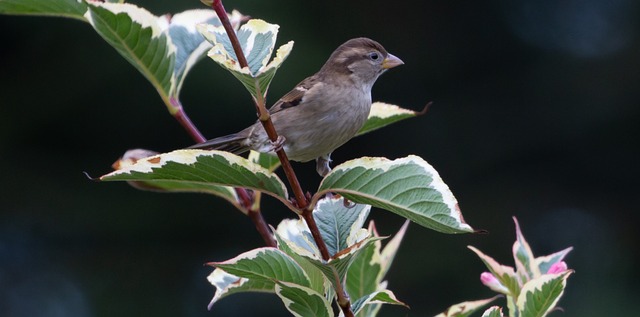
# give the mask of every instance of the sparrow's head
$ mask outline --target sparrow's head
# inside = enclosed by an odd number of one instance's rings
[[[378,76],[388,69],[404,64],[402,60],[386,51],[384,47],[377,42],[367,38],[357,38],[347,41],[336,49],[325,64],[322,70],[329,73],[338,73],[348,75],[355,81],[372,86]]]

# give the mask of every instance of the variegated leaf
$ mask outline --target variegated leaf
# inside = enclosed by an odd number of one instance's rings
[[[235,206],[241,211],[246,212],[246,209],[241,206],[234,188],[227,186],[221,186],[209,184],[208,186],[194,186],[194,184],[186,182],[177,182],[171,181],[167,182],[161,181],[127,181],[133,187],[142,190],[166,192],[199,192],[211,194],[223,198]],[[125,154],[112,165],[115,171],[119,170],[129,168],[138,161],[160,154],[153,151],[142,149],[133,149],[125,152]]]
[[[233,294],[247,292],[261,292],[274,293],[274,284],[272,281],[256,280],[250,280],[246,278],[242,278],[228,273],[220,269],[216,269],[206,278],[216,289],[215,295],[209,304],[208,309],[210,310],[215,303],[223,298]]]
[[[329,301],[321,294],[310,288],[292,283],[280,282],[275,285],[276,294],[281,298],[286,307],[294,316],[301,317],[334,317],[333,310]]]
[[[540,276],[541,274],[539,267],[535,264],[535,258],[529,245],[521,231],[517,218],[513,217],[516,227],[516,240],[512,248],[514,260],[516,265],[517,273],[524,282]]]
[[[502,308],[498,306],[492,306],[483,313],[482,317],[503,317]]]
[[[385,158],[365,157],[349,161],[337,166],[322,180],[318,192],[314,197],[314,201],[323,194],[329,192],[339,193],[348,199],[356,203],[367,204],[393,212],[428,228],[445,233],[464,233],[473,232],[472,228],[465,222],[459,209],[457,200],[434,168],[421,158],[413,155],[395,160],[390,160]]]
[[[552,265],[563,260],[568,253],[573,250],[572,246],[561,251],[554,253],[550,255],[538,257],[535,260],[535,265],[539,268],[540,272],[544,274],[548,272]]]
[[[422,112],[418,112],[411,110],[402,108],[396,105],[380,102],[374,102],[371,106],[370,114],[364,125],[356,135],[359,136],[384,127],[393,123],[406,119],[415,117],[424,113],[424,109]]]
[[[185,77],[192,67],[211,46],[196,30],[196,24],[205,23],[220,24],[219,19],[213,10],[190,10],[176,14],[170,19],[168,15],[162,16],[156,16],[144,9],[128,3],[116,3],[92,1],[88,3],[88,10],[84,16],[99,34],[151,82],[172,114],[180,110],[181,106],[177,100]],[[237,27],[244,17],[235,10],[229,17],[231,23]]]
[[[487,299],[472,301],[467,301],[463,302],[453,305],[448,308],[443,312],[434,317],[466,317],[471,315],[485,306],[496,299],[501,297],[499,296],[495,296]]]
[[[326,293],[330,287],[322,272],[315,266],[308,261],[305,257],[301,255],[300,251],[304,250],[302,253],[309,255],[306,249],[302,249],[298,244],[301,241],[297,239],[304,239],[305,243],[313,243],[312,241],[308,241],[305,233],[304,237],[296,228],[302,223],[306,229],[306,225],[301,221],[295,221],[291,219],[285,219],[279,224],[278,229],[275,234],[275,236],[279,249],[294,259],[302,268],[308,276],[310,283],[310,287],[319,293]],[[298,231],[297,236],[295,237],[291,237],[292,231]],[[280,233],[286,234],[288,239],[283,238]],[[290,227],[285,229],[284,227]]]
[[[358,241],[357,237],[359,229],[361,230],[372,206],[360,204],[355,204],[349,207],[345,207],[345,202],[343,198],[322,198],[315,206],[313,214],[323,239],[327,246],[330,255],[332,256],[345,249],[349,246],[348,242],[351,240]]]
[[[116,3],[90,2],[85,17],[98,33],[128,61],[142,73],[153,85],[162,97],[166,104],[170,103],[169,99],[177,81],[173,75],[175,64],[176,48],[173,44],[168,34],[169,20],[167,16],[155,16],[145,9],[126,3],[121,4]]]
[[[172,96],[177,98],[185,78],[190,69],[200,60],[211,47],[210,43],[204,40],[201,34],[196,30],[196,25],[203,23],[214,25],[221,25],[221,22],[213,10],[205,9],[199,9],[195,10],[188,10],[174,15],[171,19],[168,31],[173,44],[177,49],[175,61],[174,72],[176,86],[173,92]],[[228,17],[232,25],[237,28],[245,17],[235,9]]]
[[[537,278],[528,281],[523,287],[520,294],[517,298],[518,317],[541,317],[545,316],[554,309],[556,305],[563,293],[566,286],[566,279],[573,273],[572,269],[559,274],[544,274]]]
[[[308,287],[310,285],[308,277],[300,265],[284,252],[275,248],[265,247],[245,252],[232,259],[222,262],[210,262],[209,265],[219,268],[230,274],[248,279],[255,282],[260,282],[269,283],[273,286],[275,282],[280,281],[289,282]]]
[[[79,20],[86,21],[84,15],[87,10],[87,6],[84,0],[49,0],[45,1],[41,0],[0,0],[0,14],[25,15],[51,16],[72,18]]]
[[[493,275],[499,280],[502,285],[506,287],[509,291],[511,296],[517,297],[520,292],[520,285],[514,269],[511,267],[500,264],[492,258],[486,255],[476,248],[472,246],[467,247],[479,256],[482,261]]]
[[[267,153],[263,153],[251,150],[248,159],[255,163],[256,163],[270,171],[274,171],[276,169],[280,166],[280,162],[278,157],[274,155]]]
[[[286,187],[277,175],[246,159],[227,152],[198,150],[178,150],[171,152],[157,155],[142,159],[130,165],[100,177],[104,181],[135,181],[142,182],[168,190],[211,193],[216,195],[220,190],[219,186],[243,187],[263,192],[275,197],[288,204]]]
[[[208,56],[233,74],[257,100],[265,98],[270,83],[276,71],[289,54],[293,46],[293,40],[281,46],[277,51],[274,59],[269,63],[275,45],[279,26],[256,19],[252,19],[245,24],[236,33],[249,67],[241,67],[225,29],[221,26],[202,24],[197,27],[199,31],[214,47],[209,51]]]
[[[380,284],[383,281],[380,275],[381,269],[381,263],[380,255],[381,241],[376,241],[364,248],[355,256],[348,270],[346,279],[345,288],[347,292],[352,299],[357,299],[362,298],[379,290]]]
[[[357,315],[366,305],[379,304],[386,304],[399,305],[404,306],[408,308],[408,305],[400,301],[396,298],[394,293],[389,290],[379,290],[358,299],[352,303],[352,309],[353,313]]]

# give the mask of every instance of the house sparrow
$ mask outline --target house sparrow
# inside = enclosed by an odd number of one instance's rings
[[[323,177],[331,171],[329,164],[331,153],[352,138],[364,124],[368,117],[371,105],[371,89],[377,78],[388,69],[404,64],[399,58],[387,52],[382,45],[368,38],[355,38],[344,43],[335,50],[321,69],[314,75],[305,79],[273,105],[269,110],[274,125],[279,135],[284,137],[283,149],[290,160],[304,162],[316,159],[316,170]],[[251,149],[260,152],[273,152],[278,146],[271,142],[259,121],[242,131],[210,140],[190,147],[191,148],[222,150],[240,154]]]

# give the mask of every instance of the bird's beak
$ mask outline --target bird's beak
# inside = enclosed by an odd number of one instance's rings
[[[385,59],[383,60],[382,67],[384,69],[389,69],[398,66],[403,65],[404,63],[401,59],[389,53]]]

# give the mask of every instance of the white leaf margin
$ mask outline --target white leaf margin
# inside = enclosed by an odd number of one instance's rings
[[[335,167],[332,171],[326,178],[335,173],[343,171],[347,171],[355,168],[362,167],[366,169],[380,169],[385,172],[396,166],[413,164],[422,168],[426,174],[431,175],[432,181],[428,186],[440,193],[444,204],[447,205],[449,212],[448,216],[454,219],[458,226],[458,230],[473,232],[473,228],[465,222],[459,207],[458,202],[450,189],[433,166],[420,157],[415,155],[409,155],[409,156],[392,160],[382,157],[363,157],[345,162]]]

